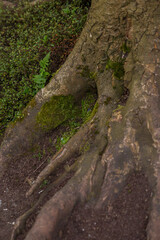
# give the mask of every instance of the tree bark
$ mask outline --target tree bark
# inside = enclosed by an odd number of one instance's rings
[[[97,87],[98,97],[98,109],[92,120],[80,129],[75,138],[78,142],[86,130],[85,138],[90,142],[90,149],[78,158],[79,166],[75,174],[61,190],[43,207],[32,228],[25,239],[30,240],[56,239],[57,234],[69,217],[73,209],[79,201],[85,203],[91,196],[97,201],[94,207],[100,208],[112,202],[115,196],[122,188],[128,175],[134,170],[140,170],[144,171],[154,192],[147,231],[147,240],[158,240],[160,235],[160,120],[160,110],[159,105],[160,97],[160,4],[158,0],[135,1],[119,0],[93,0],[85,26],[78,41],[68,59],[48,85],[35,96],[34,105],[28,105],[24,119],[13,126],[8,127],[1,147],[0,164],[0,174],[2,175],[13,155],[18,155],[29,150],[32,144],[46,133],[41,128],[36,126],[36,117],[42,106],[54,96],[71,94],[77,98],[81,97],[87,89]],[[110,63],[124,63],[124,76],[117,77],[115,70]],[[122,98],[123,92],[126,87],[130,93],[125,106],[116,108]],[[66,152],[59,157],[67,159],[73,142],[71,138],[65,147]],[[86,70],[96,74],[94,79],[82,74]],[[76,147],[70,151],[78,151],[77,145]]]

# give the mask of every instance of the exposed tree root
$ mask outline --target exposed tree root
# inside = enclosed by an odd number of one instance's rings
[[[110,205],[114,200],[115,195],[118,194],[125,184],[125,181],[130,173],[135,169],[134,167],[134,163],[130,158],[128,162],[127,153],[129,156],[129,151],[125,153],[120,156],[119,157],[117,153],[119,149],[115,148],[114,149],[108,148],[106,152],[104,154],[102,160],[107,165],[104,179],[103,184],[101,188],[101,192],[98,200],[96,206],[96,208],[101,208],[105,206],[103,205]]]
[[[27,220],[30,216],[36,209],[38,206],[50,191],[56,186],[62,183],[65,179],[69,172],[74,171],[75,171],[77,166],[77,162],[75,162],[75,163],[68,167],[67,169],[57,180],[50,184],[40,196],[39,198],[33,206],[32,208],[31,208],[17,219],[15,223],[13,231],[12,230],[11,240],[16,240],[16,237],[22,232],[25,227],[25,224]]]
[[[28,193],[32,193],[34,190],[46,176],[52,172],[57,166],[68,158],[72,157],[72,154],[79,151],[82,146],[87,142],[88,146],[83,153],[78,162],[78,169],[74,176],[64,187],[60,192],[56,193],[54,197],[46,204],[46,208],[43,209],[37,219],[40,219],[40,222],[36,222],[34,226],[29,233],[25,239],[50,239],[57,236],[58,232],[61,228],[58,227],[59,223],[62,227],[64,223],[65,224],[75,205],[79,201],[84,202],[88,199],[93,198],[99,191],[99,184],[102,184],[105,171],[105,167],[100,161],[102,155],[107,144],[107,140],[105,132],[106,130],[106,125],[103,119],[105,115],[105,121],[107,115],[110,116],[111,108],[103,104],[99,106],[97,113],[89,123],[82,127],[62,149],[62,150],[55,155],[53,159],[55,160],[44,169],[40,174],[37,179],[35,187],[30,189]],[[46,232],[46,228],[43,221],[42,223],[42,218],[46,219],[45,224],[50,220],[45,217],[54,219],[54,223],[52,222],[51,226],[48,228],[48,223],[46,227],[51,230]],[[97,114],[102,117],[99,117],[97,121]],[[97,134],[94,133],[99,130],[100,132]],[[69,150],[67,153],[67,148]],[[91,141],[88,139],[91,138]],[[63,150],[66,149],[66,152]],[[78,188],[76,187],[78,184]]]
[[[63,224],[68,221],[67,220],[70,213],[74,207],[77,201],[77,196],[78,198],[77,191],[75,185],[71,186],[65,190],[66,187],[64,187],[63,192],[61,191],[55,194],[55,196],[49,200],[50,201],[45,204],[45,206],[38,216],[37,219],[38,220],[34,225],[34,226],[29,232],[26,238],[26,239],[30,240],[37,239],[41,240],[44,239],[54,239],[54,238],[58,233],[60,229],[59,224]],[[48,227],[46,229],[46,225],[47,223]]]
[[[78,162],[78,169],[75,174],[62,189],[53,196],[41,211],[33,227],[30,231],[25,240],[56,239],[59,232],[64,224],[66,224],[68,218],[77,202],[86,202],[84,201],[94,198],[100,190],[98,185],[102,185],[103,180],[105,172],[105,166],[100,161],[107,144],[107,139],[104,133],[106,129],[106,125],[103,119],[104,115],[106,120],[106,110],[109,108],[104,105],[99,106],[97,114],[99,113],[101,117],[99,122],[97,119],[94,123],[93,118],[89,124],[91,130],[91,124],[92,122],[92,127],[95,131],[95,123],[99,124],[96,129],[101,131],[97,134],[94,133],[92,137],[92,141],[90,141],[89,148],[84,151]],[[71,140],[69,144],[73,143],[77,137],[82,141],[81,134],[77,133]],[[79,150],[80,145],[76,145]],[[96,114],[94,118],[97,118]],[[80,131],[83,131],[83,127]]]
[[[62,190],[55,195],[46,205],[39,215],[35,224],[27,236],[26,240],[52,239],[56,239],[58,233],[66,222],[71,213],[73,208],[78,201],[85,202],[97,195],[96,186],[102,186],[99,200],[96,206],[101,208],[105,204],[109,204],[120,190],[124,184],[126,178],[132,170],[141,169],[143,161],[139,161],[140,155],[139,142],[136,141],[136,133],[131,123],[125,122],[126,133],[121,140],[119,139],[118,143],[112,142],[108,147],[102,156],[99,153],[99,148],[102,143],[98,144],[98,139],[102,138],[102,135],[98,135],[96,138],[92,148],[82,156],[77,173]],[[155,195],[153,199],[152,209],[148,233],[149,239],[157,240],[159,235],[159,202],[159,185],[157,186],[157,190],[154,191]],[[113,133],[111,131],[109,138],[111,142],[112,138],[116,131],[116,127],[123,118],[120,117],[122,111],[117,111],[111,120],[111,126]],[[52,222],[52,225],[45,227],[47,221]],[[100,165],[100,171],[102,175],[100,180],[100,175],[97,169]],[[135,115],[132,115],[131,119],[135,121]],[[79,186],[77,190],[75,189],[75,185]],[[67,200],[63,199],[67,196]],[[158,184],[160,179],[157,179]],[[104,175],[102,173],[102,167],[103,171]]]
[[[85,153],[83,157],[80,160],[78,169],[76,173],[68,182],[61,191],[57,192],[46,204],[41,211],[37,218],[37,220],[33,227],[30,231],[25,240],[31,240],[35,239],[39,240],[46,239],[56,239],[57,236],[63,225],[66,224],[68,218],[77,202],[80,201],[85,202],[87,198],[92,198],[96,193],[92,191],[97,183],[94,178],[94,175],[96,175],[96,172],[100,158],[101,158],[97,149],[93,149],[90,151]],[[101,170],[105,168],[102,165]],[[101,175],[101,176],[103,180],[103,175]],[[93,193],[90,195],[91,192]]]
[[[75,154],[80,154],[80,147],[81,149],[87,140],[88,142],[88,140],[94,129],[95,125],[92,119],[91,123],[87,123],[86,125],[81,127],[77,133],[69,140],[67,144],[58,151],[53,157],[50,162],[41,172],[33,183],[33,184],[29,190],[26,194],[26,197],[30,196],[34,191],[42,182],[45,179],[52,173],[56,170],[57,167]]]

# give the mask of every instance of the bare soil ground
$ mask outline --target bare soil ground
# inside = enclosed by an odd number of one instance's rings
[[[54,148],[56,137],[59,133],[60,129],[49,135],[46,135],[46,138],[39,142],[29,155],[19,157],[18,159],[13,159],[12,163],[9,165],[8,169],[3,178],[0,184],[0,198],[1,202],[0,207],[0,240],[9,240],[10,238],[11,231],[17,217],[21,215],[30,208],[37,200],[44,189],[51,180],[48,178],[48,181],[41,185],[40,189],[32,196],[28,199],[26,199],[25,194],[29,187],[29,183],[28,178],[31,182],[44,167],[56,151],[55,146]],[[57,172],[56,176],[51,176],[50,178],[55,179],[58,177],[59,173]],[[57,191],[57,188],[52,191]]]
[[[102,209],[98,211],[90,208],[89,204],[84,207],[79,206],[79,208],[75,209],[65,230],[64,231],[61,239],[66,240],[72,240],[70,239],[78,240],[82,239],[87,240],[100,240],[98,239],[105,240],[146,240],[146,229],[148,221],[148,210],[150,205],[150,201],[151,191],[148,185],[147,179],[142,172],[133,172],[129,177],[124,188],[113,203],[113,204]]]
[[[92,208],[92,203],[88,204],[84,207],[80,205],[73,212],[65,229],[59,232],[59,239],[68,240],[87,240],[91,239],[102,240],[146,240],[146,231],[149,215],[150,201],[152,193],[147,180],[143,172],[133,172],[129,177],[124,188],[116,198],[112,205],[104,207],[104,209],[96,210]],[[55,175],[50,176],[47,180],[30,198],[26,199],[25,194],[29,187],[29,183],[25,179],[34,179],[46,164],[56,151],[55,147],[54,147],[56,139],[62,129],[61,128],[49,134],[37,144],[37,148],[31,153],[20,157],[16,159],[9,165],[8,170],[5,174],[3,179],[0,184],[0,240],[9,240],[16,218],[21,215],[34,204],[47,186],[59,176],[64,169],[64,165],[60,167]],[[53,188],[41,203],[34,213],[30,217],[27,222],[26,228],[18,238],[18,240],[24,239],[27,231],[32,225],[37,215],[43,204],[61,188],[72,175],[70,172],[62,184]],[[73,163],[74,159],[71,159],[67,164],[69,165]]]

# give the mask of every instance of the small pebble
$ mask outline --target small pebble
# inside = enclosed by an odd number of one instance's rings
[[[15,222],[8,222],[8,224],[15,225]]]
[[[39,194],[43,192],[43,190],[42,190],[38,192],[40,193]]]

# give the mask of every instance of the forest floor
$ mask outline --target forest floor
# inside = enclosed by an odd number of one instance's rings
[[[152,193],[147,180],[143,172],[133,172],[128,178],[122,191],[118,195],[112,205],[107,206],[100,210],[94,210],[92,207],[92,203],[88,203],[85,207],[79,205],[73,212],[66,227],[60,231],[58,239],[69,240],[127,240],[146,240],[146,231],[149,215],[150,201]],[[5,174],[0,184],[0,240],[9,240],[11,235],[12,230],[17,217],[21,215],[30,208],[31,208],[50,183],[56,180],[64,170],[65,166],[61,166],[55,174],[50,176],[31,197],[27,198],[25,196],[26,192],[29,188],[29,182],[37,176],[40,171],[44,168],[47,163],[56,151],[55,147],[55,142],[63,127],[61,127],[48,135],[37,144],[37,148],[33,150],[30,154],[21,156],[17,159],[13,159],[12,163],[8,166],[8,170]],[[72,175],[72,173],[69,173],[61,184],[53,187],[27,221],[26,226],[22,234],[18,236],[17,240],[21,240],[24,239],[27,232],[32,226],[37,215],[44,203],[48,200],[60,189],[61,189]],[[73,164],[74,159],[70,159],[65,165],[69,165]]]
[[[150,202],[152,193],[147,180],[143,172],[133,172],[128,178],[124,187],[111,206],[107,206],[100,210],[94,210],[92,203],[88,203],[83,207],[80,205],[74,210],[70,218],[66,227],[59,232],[59,237],[55,240],[128,240],[146,240],[146,231],[149,215]],[[60,167],[57,172],[46,179],[30,198],[26,198],[25,195],[30,186],[29,184],[40,172],[47,164],[56,152],[55,143],[57,138],[63,130],[63,125],[53,132],[46,134],[45,138],[39,141],[36,148],[28,154],[19,157],[15,159],[14,157],[0,183],[0,240],[9,240],[11,236],[11,233],[17,218],[30,208],[40,197],[48,186],[59,177],[64,170],[65,166],[73,164],[74,158],[70,160]],[[74,173],[70,172],[66,177],[62,183],[52,188],[36,209],[32,214],[27,221],[24,231],[18,236],[17,240],[23,240],[27,232],[33,224],[37,215],[44,204],[47,201],[59,190],[60,190]],[[67,51],[71,51],[71,46]]]

